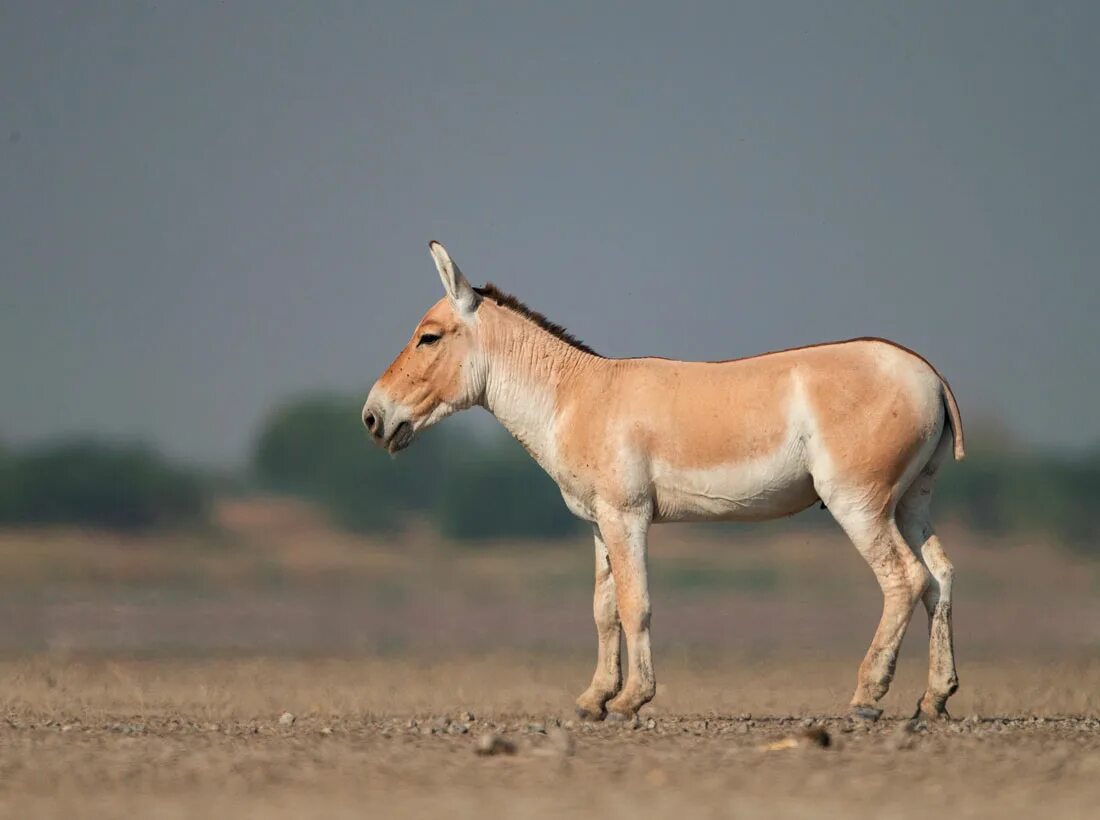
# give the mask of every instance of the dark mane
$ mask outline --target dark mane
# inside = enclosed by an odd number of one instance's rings
[[[498,305],[513,311],[569,345],[588,354],[599,355],[595,351],[573,336],[563,327],[549,320],[543,315],[531,309],[515,297],[502,291],[491,283],[487,283],[482,287],[473,288],[481,297],[490,299]]]

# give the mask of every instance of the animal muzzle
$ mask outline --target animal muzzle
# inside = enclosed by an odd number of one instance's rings
[[[376,396],[374,390],[362,409],[362,421],[375,442],[391,453],[395,453],[405,448],[412,442],[415,432],[412,424],[394,403],[383,396]]]

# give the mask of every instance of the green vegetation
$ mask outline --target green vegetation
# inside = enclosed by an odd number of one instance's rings
[[[415,508],[421,500],[412,485],[413,474],[423,469],[426,453],[418,449],[411,450],[401,469],[387,470],[388,457],[370,444],[359,418],[357,402],[342,397],[316,396],[293,402],[272,414],[264,426],[254,449],[252,470],[261,489],[309,498],[327,508],[337,522],[349,528],[364,531],[386,531],[399,526],[402,512]],[[421,472],[425,480],[432,481],[432,470]]]
[[[73,439],[24,450],[0,449],[0,525],[71,524],[127,530],[191,526],[205,521],[210,496],[254,489],[308,498],[324,508],[336,523],[354,531],[380,533],[395,531],[418,519],[431,521],[441,534],[454,541],[520,538],[556,538],[576,534],[585,528],[567,510],[556,487],[521,447],[504,433],[478,434],[456,420],[424,432],[412,447],[392,458],[372,444],[360,421],[360,399],[326,393],[294,400],[276,409],[267,419],[255,443],[248,475],[211,476],[170,463],[149,448]],[[1100,518],[1094,514],[1095,499],[1100,497],[1100,451],[1074,459],[1023,451],[1004,440],[990,439],[983,445],[980,425],[965,462],[944,464],[934,500],[937,521],[957,520],[990,535],[1031,534],[1054,538],[1085,551],[1100,553]],[[773,527],[804,528],[832,526],[829,514],[815,510]],[[689,574],[674,581],[686,586],[705,582]],[[755,576],[746,583],[765,587],[772,579]],[[760,532],[759,523],[746,532]]]
[[[204,520],[207,500],[204,484],[195,474],[169,464],[153,451],[140,446],[107,444],[93,441],[70,441],[32,449],[21,453],[0,453],[0,522],[11,524],[76,524],[123,530],[137,530],[193,524]]]
[[[460,449],[452,445],[457,458],[448,472],[433,506],[437,522],[443,534],[456,540],[469,540],[512,537],[555,538],[576,532],[582,525],[566,508],[558,487],[520,446],[509,437],[498,436],[489,442],[468,442]]]
[[[1071,459],[1034,454],[998,453],[978,451],[968,456],[964,462],[945,465],[938,479],[935,504],[941,515],[957,518],[980,531],[996,534],[1015,532],[1051,535],[1077,548],[1100,552],[1100,521],[1095,512],[1097,500],[1100,496],[1100,455]]]
[[[252,464],[257,483],[266,490],[306,496],[324,506],[338,523],[361,532],[393,531],[417,515],[430,517],[447,537],[464,540],[511,537],[557,537],[574,530],[579,525],[565,508],[555,484],[512,439],[502,435],[481,442],[463,426],[455,423],[425,431],[411,447],[393,458],[372,444],[359,419],[361,401],[337,396],[311,396],[291,403],[273,413],[263,427],[255,448]]]

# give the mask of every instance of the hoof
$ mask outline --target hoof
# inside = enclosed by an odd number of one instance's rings
[[[853,706],[850,713],[853,718],[862,721],[871,722],[875,722],[881,717],[883,710],[872,706]]]
[[[610,711],[607,714],[607,721],[621,724],[625,726],[637,726],[640,722],[637,713],[625,713]]]
[[[937,721],[948,720],[952,719],[952,715],[947,714],[946,699],[929,698],[923,695],[920,700],[916,702],[916,711],[913,715],[913,720],[922,720],[932,724]]]
[[[607,713],[601,709],[599,712],[594,712],[582,707],[577,706],[575,710],[576,715],[579,720],[586,722],[598,722],[603,720],[607,717]]]
[[[943,704],[926,704],[923,699],[918,704],[915,712],[912,718],[913,722],[923,721],[932,723],[951,720],[950,716]]]

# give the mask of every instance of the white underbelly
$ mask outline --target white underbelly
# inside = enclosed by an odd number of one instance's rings
[[[724,520],[760,520],[787,516],[806,508],[817,499],[812,480],[802,458],[788,451],[770,458],[703,468],[686,468],[657,463],[651,466],[656,505],[654,521]]]

